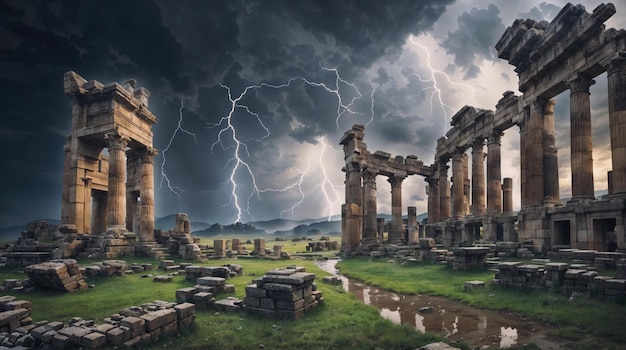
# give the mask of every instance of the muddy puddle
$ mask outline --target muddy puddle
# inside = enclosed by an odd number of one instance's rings
[[[555,328],[506,313],[480,309],[469,306],[439,297],[426,295],[405,295],[370,286],[344,276],[338,275],[342,279],[344,289],[353,294],[365,304],[377,307],[380,311],[381,316],[395,323],[410,325],[419,331],[440,333],[450,340],[463,340],[472,347],[491,346],[505,348],[530,343],[534,343],[542,349],[559,349],[563,343],[547,338],[547,334]],[[318,266],[323,270],[337,275],[336,264],[338,260],[332,259],[318,262]]]

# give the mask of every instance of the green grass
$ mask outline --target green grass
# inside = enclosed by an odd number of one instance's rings
[[[421,334],[409,326],[397,325],[379,316],[378,310],[359,301],[351,294],[346,292],[339,286],[325,284],[320,280],[327,274],[316,267],[314,261],[300,260],[281,261],[240,259],[236,260],[216,260],[201,264],[206,266],[236,263],[243,266],[245,275],[229,279],[228,283],[234,284],[236,288],[235,296],[242,298],[245,293],[245,287],[252,279],[263,275],[266,271],[291,264],[297,264],[316,274],[318,287],[324,294],[324,305],[305,315],[302,319],[295,321],[262,318],[244,313],[217,313],[213,310],[198,310],[194,329],[183,329],[179,334],[150,344],[149,348],[190,349],[255,349],[262,345],[267,349],[414,349],[442,338],[432,334]],[[172,283],[157,283],[148,278],[141,278],[139,273],[123,276],[87,279],[87,283],[94,284],[95,288],[72,293],[46,292],[40,291],[28,294],[12,294],[20,299],[30,300],[33,305],[33,320],[67,321],[76,315],[100,323],[105,318],[129,306],[138,305],[157,299],[174,302],[176,289],[193,285],[194,281],[186,281],[183,274],[175,277]],[[0,268],[0,278],[25,278],[24,274],[16,273],[14,269]],[[145,260],[133,258],[126,261],[140,262]],[[219,298],[233,295],[222,294]],[[163,273],[155,269],[154,274]]]
[[[492,286],[488,283],[493,279],[494,273],[486,270],[462,271],[454,271],[447,267],[435,264],[430,264],[405,266],[383,262],[371,262],[365,259],[355,258],[342,261],[337,265],[342,274],[361,280],[370,285],[406,294],[417,294],[422,293],[442,296],[481,308],[509,311],[526,316],[538,321],[559,325],[559,330],[553,335],[574,342],[582,341],[588,333],[600,339],[607,339],[608,343],[599,343],[610,349],[613,343],[626,343],[626,333],[622,330],[626,321],[626,304],[622,302],[606,302],[580,297],[571,301],[564,295],[540,291],[522,290]],[[486,288],[469,293],[464,291],[464,282],[470,280],[480,280],[486,282]],[[598,346],[596,343],[589,346]]]

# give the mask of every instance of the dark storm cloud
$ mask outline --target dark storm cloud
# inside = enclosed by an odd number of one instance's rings
[[[447,52],[455,57],[454,63],[465,71],[464,79],[469,79],[478,75],[481,71],[476,64],[480,59],[497,60],[497,56],[493,47],[494,45],[505,28],[499,15],[500,11],[497,6],[490,4],[487,9],[480,9],[474,8],[460,15],[457,20],[459,25],[457,30],[453,32],[448,32],[447,38],[442,41],[441,45]]]
[[[224,183],[229,172],[228,161],[232,156],[218,145],[212,154],[210,149],[219,128],[207,128],[207,123],[218,123],[231,107],[223,83],[231,87],[233,96],[238,96],[247,85],[264,81],[279,84],[296,75],[332,86],[335,74],[320,67],[337,68],[342,77],[358,83],[365,97],[369,96],[373,84],[386,84],[390,77],[381,69],[376,82],[365,81],[359,76],[381,57],[399,55],[407,35],[428,31],[453,0],[342,1],[130,1],[0,1],[0,78],[5,100],[0,138],[1,155],[6,164],[21,170],[7,174],[8,191],[3,190],[1,226],[44,216],[59,217],[62,148],[71,123],[71,103],[63,93],[63,73],[72,69],[89,80],[95,79],[105,83],[133,78],[151,91],[150,109],[160,118],[154,129],[154,144],[162,153],[155,161],[157,208],[162,212],[182,211],[224,214],[228,196],[224,196]],[[263,174],[278,156],[282,163],[275,170],[287,169],[292,156],[281,151],[277,137],[288,136],[302,142],[315,143],[318,136],[336,135],[337,99],[331,92],[301,83],[291,85],[290,92],[262,89],[250,94],[245,100],[272,133],[266,137],[256,118],[239,110],[235,116],[243,138],[250,140],[265,138],[262,142],[252,142],[250,162]],[[187,189],[179,203],[166,188],[159,191],[160,168],[164,153],[167,157],[166,169],[174,185]],[[183,127],[196,132],[197,144],[189,134],[178,133],[169,149],[164,151],[178,123],[181,98],[185,105]],[[405,118],[409,101],[392,109]],[[392,104],[381,100],[393,97],[390,92],[377,94],[383,108]],[[364,97],[355,107],[367,113],[370,102]],[[356,95],[345,83],[339,89],[347,96]],[[40,174],[48,174],[55,185],[39,181]],[[389,123],[389,134],[401,128],[397,123]],[[4,208],[11,202],[20,214]],[[420,137],[406,135],[416,143]],[[380,114],[393,115],[381,109]]]
[[[538,5],[532,8],[527,12],[523,12],[518,15],[518,17],[523,19],[530,18],[538,21],[542,20],[546,20],[550,21],[556,16],[561,9],[561,7],[547,2],[543,2]]]

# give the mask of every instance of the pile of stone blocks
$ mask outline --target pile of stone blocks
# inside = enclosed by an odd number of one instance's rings
[[[56,322],[41,321],[34,324],[28,315],[19,323],[27,323],[13,329],[0,326],[0,346],[45,349],[51,348],[56,349],[86,348],[91,349],[111,347],[136,347],[164,336],[172,334],[178,331],[179,327],[187,328],[192,327],[195,321],[196,310],[194,305],[189,303],[179,304],[156,300],[140,306],[126,308],[106,319],[103,324],[97,325],[92,320],[85,320],[79,317],[72,318],[66,326],[63,322]],[[2,308],[2,300],[8,297],[1,297],[0,302],[0,308]]]
[[[592,297],[603,300],[614,301],[626,296],[626,279],[601,276],[592,268],[588,269],[588,265],[550,262],[544,265],[526,264],[519,262],[503,262],[498,265],[498,270],[491,284],[508,287],[559,291],[568,296],[575,292],[587,294]]]
[[[306,247],[306,251],[317,252],[319,252],[327,250],[339,250],[340,246],[338,242],[334,241],[321,241],[319,242],[309,242]]]
[[[246,296],[243,303],[243,307],[247,312],[263,316],[284,318],[294,320],[303,317],[305,313],[323,303],[323,299],[322,292],[318,290],[314,282],[315,274],[305,272],[305,268],[301,267],[291,266],[284,269],[277,269],[267,272],[266,275],[256,280],[254,284],[247,286],[245,290]]]
[[[17,332],[21,334],[32,328],[33,321],[31,317],[32,313],[32,306],[30,302],[23,300],[16,300],[16,298],[12,296],[2,296],[0,299],[0,334],[5,333],[10,334],[14,332]],[[0,340],[0,346],[6,346],[4,345]]]
[[[34,286],[41,289],[51,289],[69,292],[89,288],[84,279],[77,262],[73,259],[60,259],[58,260],[53,260],[39,264],[27,266],[24,271],[32,281]]]
[[[204,257],[200,248],[197,244],[196,240],[188,233],[171,233],[168,240],[167,239],[166,245],[171,256],[177,256],[183,259],[191,260],[196,261],[202,261]]]
[[[196,284],[192,287],[181,288],[176,291],[176,297],[178,301],[192,303],[198,306],[198,308],[205,309],[209,308],[215,304],[216,304],[215,295],[222,293],[235,293],[235,285],[225,283],[226,279],[221,277],[204,276],[196,278]]]
[[[453,254],[454,258],[452,264],[453,270],[467,270],[483,266],[485,261],[486,256],[490,250],[488,247],[460,247],[453,250]]]
[[[501,258],[510,257],[515,257],[517,254],[518,249],[520,249],[522,245],[520,242],[496,242],[495,247],[496,252],[496,256]]]

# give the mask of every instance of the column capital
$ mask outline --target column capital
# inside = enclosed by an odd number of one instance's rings
[[[126,136],[121,134],[116,130],[115,131],[107,133],[103,136],[106,138],[104,139],[108,141],[110,151],[111,150],[125,150],[130,140],[130,138]]]
[[[393,175],[388,177],[388,182],[391,184],[392,188],[399,188],[402,186],[402,182],[406,179],[406,176],[398,175]]]
[[[375,183],[378,172],[376,169],[366,168],[362,171],[363,182],[371,182]]]
[[[580,92],[584,92],[589,93],[589,89],[591,85],[595,84],[595,80],[589,78],[581,74],[576,74],[568,79],[566,82],[570,90],[570,94],[572,94]]]
[[[153,157],[159,153],[155,148],[149,147],[145,147],[138,152],[138,154],[140,158],[142,163],[153,163]]]
[[[488,143],[487,141],[488,146],[494,144],[501,145],[501,138],[503,135],[503,133],[501,131],[497,130],[493,130],[493,131],[488,137]],[[521,126],[520,128],[520,132],[522,130]]]
[[[424,179],[430,186],[435,185],[437,185],[439,183],[439,179],[438,178],[433,176],[428,176],[430,177],[425,177]]]
[[[476,139],[472,142],[472,153],[478,152],[482,152],[483,148],[485,145],[485,139],[481,137]]]

